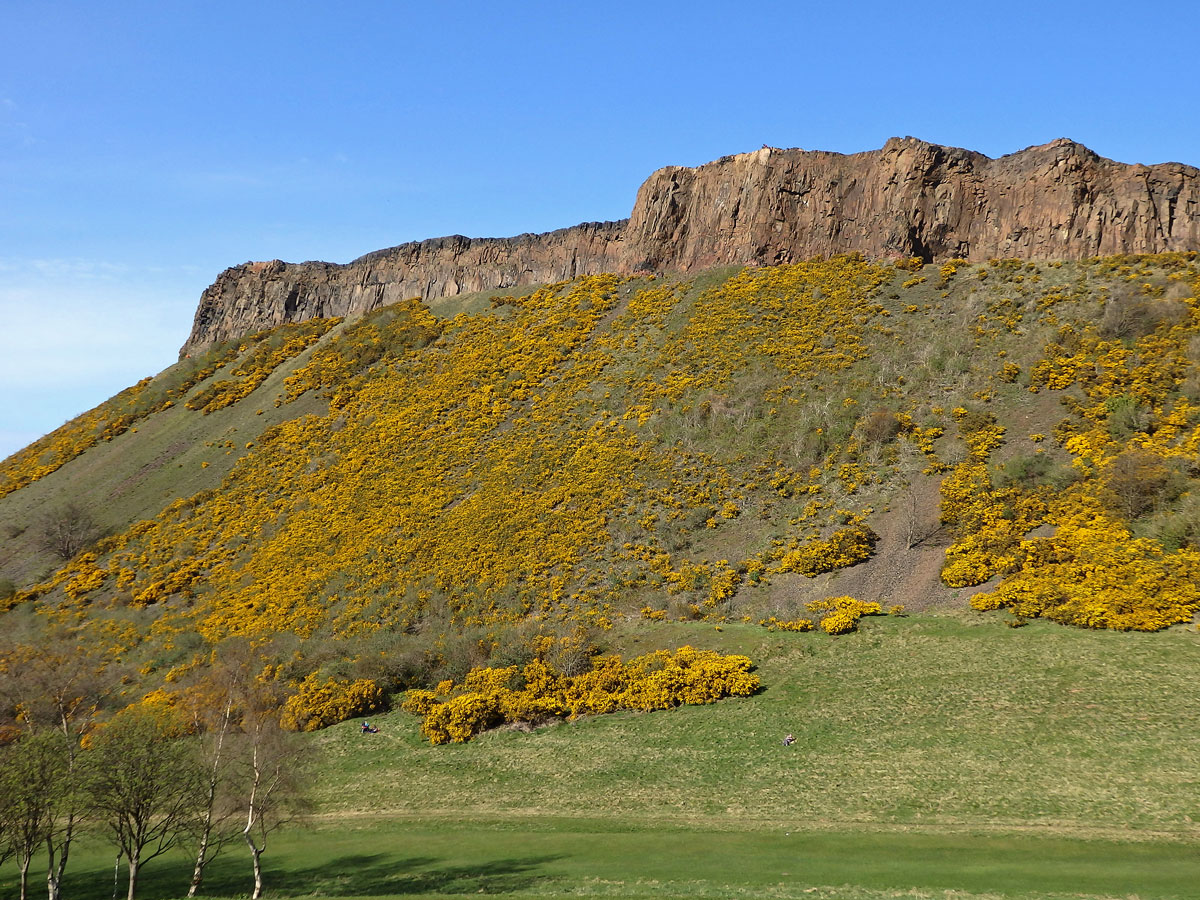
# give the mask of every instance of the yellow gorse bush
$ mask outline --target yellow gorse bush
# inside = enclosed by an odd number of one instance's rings
[[[877,540],[877,536],[865,524],[854,527],[837,530],[827,539],[813,539],[802,546],[785,553],[779,565],[779,570],[785,572],[793,571],[811,577],[821,573],[846,568],[868,559]]]
[[[286,324],[277,329],[243,356],[231,372],[232,378],[214,382],[188,399],[185,405],[187,409],[200,411],[206,414],[231,405],[246,397],[260,386],[279,365],[310,347],[332,328],[341,322],[342,318],[324,318]]]
[[[766,619],[760,620],[759,625],[766,628],[771,631],[811,632],[815,626],[811,619],[781,620],[773,616],[771,616]]]
[[[1200,607],[1200,553],[1189,549],[1167,553],[1156,540],[1133,538],[1126,527],[1108,517],[1102,510],[1081,501],[1070,513],[1065,503],[1050,518],[1058,527],[1054,536],[1021,542],[1021,568],[992,592],[975,595],[971,602],[974,609],[985,610],[1007,607],[1017,616],[1040,617],[1084,627],[1123,630],[1153,631],[1191,620]]]
[[[819,624],[822,630],[831,635],[845,634],[856,630],[859,621],[863,616],[883,614],[880,603],[863,601],[849,596],[839,596],[811,602],[805,605],[809,612],[823,614]]]
[[[941,487],[941,521],[950,526],[957,538],[946,551],[946,559],[942,572],[942,580],[951,587],[963,587],[981,584],[997,574],[1013,571],[1019,563],[1014,553],[1023,535],[1043,521],[1045,503],[1041,492],[1025,493],[1016,488],[994,488],[988,464],[989,456],[1003,441],[1004,429],[995,423],[990,415],[973,416],[964,408],[953,409],[951,414],[958,421],[969,454],[944,480]]]
[[[297,731],[313,731],[358,716],[375,712],[382,708],[385,700],[384,691],[371,680],[361,679],[350,681],[332,678],[322,679],[314,672],[300,682],[295,692],[285,702],[281,717],[283,727]]]
[[[617,655],[594,658],[590,671],[570,677],[552,671],[540,660],[523,666],[473,669],[459,685],[439,685],[440,694],[454,694],[439,700],[437,694],[427,691],[409,691],[402,708],[423,717],[422,732],[433,744],[462,743],[481,732],[506,722],[542,723],[557,718],[607,713],[619,710],[660,710],[682,705],[710,704],[726,697],[748,696],[758,690],[759,682],[749,658],[683,647],[673,652],[659,651],[624,662]]]

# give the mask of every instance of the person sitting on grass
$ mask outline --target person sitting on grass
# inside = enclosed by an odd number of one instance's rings
[[[363,721],[361,728],[361,733],[366,734],[370,733],[371,734],[379,733],[379,728],[370,724],[369,722]]]

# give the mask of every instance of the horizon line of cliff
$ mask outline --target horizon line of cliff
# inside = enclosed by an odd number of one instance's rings
[[[656,171],[639,188],[630,218],[611,222],[590,222],[542,233],[503,238],[438,237],[369,252],[349,263],[251,261],[225,270],[202,294],[182,356],[212,344],[289,322],[328,316],[355,316],[415,296],[424,302],[457,294],[542,284],[603,272],[691,272],[726,265],[772,265],[855,251],[872,258],[919,257],[926,261],[960,258],[1082,259],[1094,256],[1200,250],[1200,169],[1174,162],[1149,166],[1113,162],[1066,138],[997,158],[906,137],[889,139],[881,149],[854,154],[770,148],[726,157],[696,168],[670,166]]]

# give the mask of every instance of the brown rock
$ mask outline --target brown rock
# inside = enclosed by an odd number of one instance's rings
[[[556,281],[599,272],[688,271],[729,264],[771,264],[855,250],[873,258],[919,256],[931,261],[955,257],[977,260],[1000,257],[1076,259],[1099,255],[1200,250],[1200,170],[1180,164],[1127,165],[1102,158],[1066,138],[996,159],[911,138],[892,138],[879,150],[849,155],[770,148],[723,158],[698,168],[668,167],[655,172],[639,189],[630,220],[590,223],[543,234],[501,239],[438,238],[376,251],[343,266],[326,263],[248,263],[225,271],[202,295],[191,334],[181,353],[278,324],[317,316],[356,315],[411,296],[426,300],[459,293]]]

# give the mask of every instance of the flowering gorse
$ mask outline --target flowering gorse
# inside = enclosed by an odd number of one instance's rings
[[[433,744],[465,742],[480,732],[506,722],[543,723],[553,719],[628,710],[661,710],[677,706],[713,703],[725,697],[748,696],[758,690],[759,682],[748,657],[698,650],[685,646],[673,652],[659,651],[624,662],[617,655],[594,658],[590,670],[574,677],[558,674],[538,659],[522,667],[472,669],[460,684],[440,684],[438,692],[410,690],[401,708],[423,717],[422,732]]]

